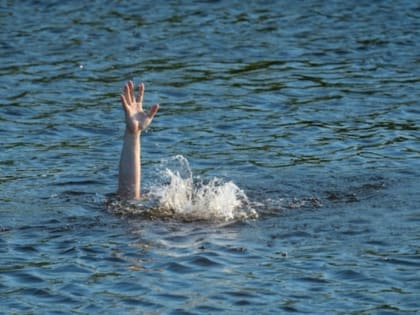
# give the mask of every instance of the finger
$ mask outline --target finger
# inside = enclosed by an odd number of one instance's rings
[[[154,119],[153,118],[159,109],[160,108],[159,104],[154,104],[156,105],[153,105],[149,111],[148,116],[150,119]]]
[[[124,95],[120,95],[120,99],[124,110],[127,112],[128,112],[129,108],[126,98]]]
[[[139,83],[138,92],[137,102],[139,105],[139,110],[142,110],[142,106],[144,94],[144,85],[142,82],[140,85]]]
[[[128,106],[131,102],[131,98],[130,85],[131,84],[127,83],[124,88],[124,95],[126,102],[126,103]]]
[[[135,99],[134,92],[134,85],[133,81],[130,80],[128,84],[129,85],[129,89],[130,103],[134,103]]]

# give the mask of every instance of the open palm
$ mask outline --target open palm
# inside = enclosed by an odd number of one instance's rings
[[[147,114],[143,111],[143,107],[142,105],[144,93],[144,83],[139,84],[138,89],[138,93],[137,98],[135,98],[134,91],[134,84],[131,80],[124,86],[124,93],[121,97],[121,101],[126,117],[126,124],[129,131],[133,133],[140,132],[146,129],[150,124],[159,108],[158,104],[153,105],[150,110]]]

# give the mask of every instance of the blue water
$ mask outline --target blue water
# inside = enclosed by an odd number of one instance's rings
[[[3,1],[0,5],[0,314],[13,314],[239,314],[420,314],[420,275],[420,142],[420,3],[416,1],[164,1],[119,1],[27,1]],[[126,80],[146,83],[145,107],[157,102],[162,106],[149,130],[142,135],[143,191],[166,188],[162,170],[179,155],[189,163],[188,170],[196,183],[234,183],[247,198],[246,206],[256,212],[257,216],[204,219],[157,212],[152,215],[115,211],[108,195],[116,190],[118,163],[124,129],[123,114],[118,97]],[[171,170],[181,172],[183,168],[175,163]],[[220,201],[222,213],[229,200]]]

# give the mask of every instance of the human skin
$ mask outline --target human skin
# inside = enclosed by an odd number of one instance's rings
[[[124,92],[120,97],[125,114],[126,127],[124,137],[119,166],[119,176],[118,195],[123,199],[131,200],[132,199],[137,200],[141,199],[141,132],[149,126],[159,108],[158,104],[153,105],[147,114],[143,110],[142,106],[145,87],[143,83],[139,84],[137,98],[135,97],[134,88],[134,82],[128,81],[124,88]]]

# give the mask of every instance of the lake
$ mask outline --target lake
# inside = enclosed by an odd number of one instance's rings
[[[164,1],[3,1],[0,5],[0,93],[0,314],[289,314],[420,314],[420,271],[420,3],[416,1]],[[142,134],[143,190],[149,199],[139,203],[122,204],[113,197],[118,182],[118,166],[124,130],[124,116],[119,98],[126,80],[146,83],[145,109],[158,102],[161,107],[149,129]]]

